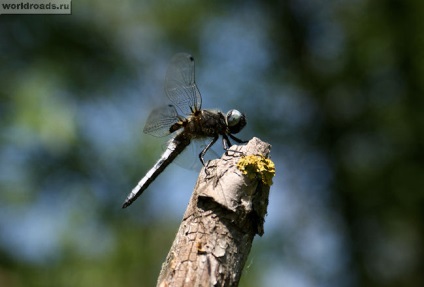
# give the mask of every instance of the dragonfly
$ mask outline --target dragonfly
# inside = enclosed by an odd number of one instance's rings
[[[233,135],[244,129],[247,122],[245,114],[237,110],[233,109],[229,110],[225,115],[219,110],[201,109],[202,98],[195,81],[195,63],[194,59],[190,54],[184,53],[178,53],[172,57],[165,79],[165,92],[170,104],[157,108],[152,110],[148,118],[143,131],[147,134],[157,137],[161,137],[172,134],[175,134],[168,143],[165,150],[159,159],[154,165],[130,192],[121,208],[125,208],[132,204],[169,164],[190,145],[191,141],[210,139],[199,155],[199,159],[202,165],[205,166],[204,156],[212,146],[216,143],[220,136],[222,137],[222,145],[224,150],[228,151],[231,146],[230,138],[238,143],[246,143]]]

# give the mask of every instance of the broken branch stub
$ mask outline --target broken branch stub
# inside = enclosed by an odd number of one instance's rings
[[[219,159],[208,162],[207,166],[200,173],[196,186],[173,244],[160,273],[157,286],[237,286],[252,244],[253,239],[256,234],[263,235],[264,231],[263,225],[267,209],[271,179],[275,172],[273,163],[268,159],[271,146],[261,141],[256,137],[243,146],[234,146]]]

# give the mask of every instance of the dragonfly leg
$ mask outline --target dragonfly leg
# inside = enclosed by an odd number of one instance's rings
[[[226,155],[228,155],[228,153],[229,149],[232,145],[227,136],[228,135],[223,135],[223,140],[222,138],[223,143],[223,147],[226,152]],[[239,153],[241,154],[242,152],[235,150],[230,150],[235,153]],[[230,133],[229,135],[233,140],[233,137]],[[240,139],[235,138],[236,141]]]
[[[222,138],[222,142],[224,150],[226,150],[227,151],[232,145],[227,136],[225,135],[223,135]]]
[[[236,137],[231,134],[228,135],[232,138],[232,139],[238,143],[246,143],[249,141],[244,141],[239,139],[239,138]]]
[[[215,136],[212,140],[202,151],[199,155],[199,158],[203,166],[205,166],[204,157],[204,156],[206,153],[210,148],[218,139],[219,135]]]

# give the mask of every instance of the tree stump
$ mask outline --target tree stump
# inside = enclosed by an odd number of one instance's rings
[[[244,266],[251,248],[253,239],[256,234],[262,236],[264,232],[263,225],[267,210],[269,191],[275,171],[273,163],[268,158],[271,146],[261,141],[257,138],[253,138],[246,146],[232,146],[230,151],[226,152],[221,159],[210,161],[201,171],[192,196],[173,244],[162,267],[158,280],[157,286],[161,287],[178,286],[237,286]]]

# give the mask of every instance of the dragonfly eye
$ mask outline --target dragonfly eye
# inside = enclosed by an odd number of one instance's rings
[[[233,110],[228,111],[226,115],[226,119],[227,125],[231,133],[234,134],[238,133],[246,124],[247,123],[245,115],[237,110],[231,109]]]

